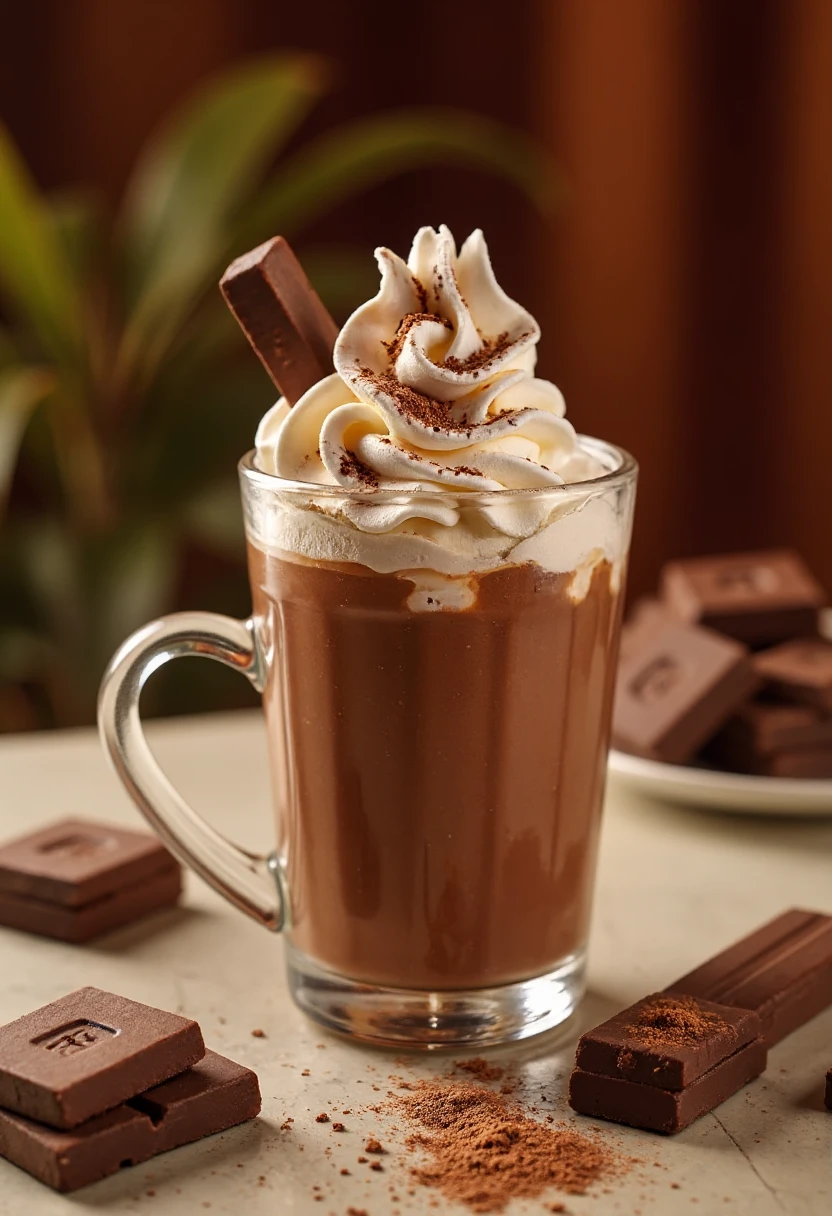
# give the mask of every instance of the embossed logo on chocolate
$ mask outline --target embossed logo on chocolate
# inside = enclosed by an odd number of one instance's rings
[[[103,851],[111,849],[117,845],[112,836],[102,834],[78,832],[68,835],[55,840],[46,842],[39,847],[38,851],[43,853],[63,855],[68,857],[79,858],[90,856]]]
[[[678,662],[672,655],[667,654],[656,657],[643,667],[630,682],[630,692],[633,698],[648,704],[652,704],[666,696],[679,682],[682,673]]]
[[[52,1030],[32,1040],[32,1045],[41,1046],[61,1057],[69,1056],[88,1049],[118,1034],[118,1030],[90,1020],[81,1019]]]
[[[715,583],[718,589],[726,594],[739,596],[770,595],[775,591],[780,581],[776,572],[771,566],[761,565],[738,565],[724,567],[715,572]]]

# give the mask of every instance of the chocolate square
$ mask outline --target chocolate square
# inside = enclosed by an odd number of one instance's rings
[[[688,760],[757,686],[758,680],[752,671],[746,647],[709,631],[667,620],[648,628],[637,626],[623,653],[619,664],[613,716],[613,740],[616,747],[641,756],[678,763]]]
[[[660,585],[663,598],[669,609],[682,622],[708,626],[738,640],[754,646],[771,644],[798,636],[817,633],[819,608],[826,602],[826,595],[798,554],[789,550],[766,551],[678,560],[667,564],[661,574]]]
[[[16,838],[0,847],[0,891],[34,898],[66,907],[82,906],[131,884],[146,880],[160,872],[178,868],[178,863],[155,836],[81,818],[67,818],[35,832]]]
[[[786,699],[802,702],[816,707],[824,712],[832,714],[832,643],[820,638],[808,638],[789,642],[761,652],[753,657],[753,666],[758,675],[766,681],[771,692]]]
[[[0,1028],[0,1106],[57,1128],[71,1128],[115,1106],[142,1091],[196,1064],[205,1053],[200,1027],[193,1021],[89,986],[79,990]]]
[[[74,1190],[167,1151],[224,1130],[258,1115],[262,1103],[255,1073],[215,1053],[207,1052],[203,1060],[183,1073],[70,1130],[55,1130],[23,1117],[0,1109],[0,1155],[62,1193]]]

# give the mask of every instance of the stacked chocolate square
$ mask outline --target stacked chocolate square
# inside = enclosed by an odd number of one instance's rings
[[[664,1133],[675,1134],[734,1094],[766,1069],[768,1050],[832,1004],[832,915],[792,908],[671,984],[664,991],[648,996],[581,1037],[569,1088],[569,1104],[579,1113]]]
[[[0,925],[76,944],[86,942],[156,911],[171,907],[178,901],[182,887],[181,867],[155,836],[89,820],[68,818],[0,846]]]
[[[820,611],[828,598],[796,552],[777,551],[671,561],[662,571],[659,597],[638,603],[623,633],[613,723],[613,746],[636,755],[682,765],[698,757],[717,767],[766,776],[832,778],[832,643],[820,635]]]
[[[206,1049],[197,1022],[88,986],[0,1028],[0,1154],[56,1190],[69,1192],[161,1153],[252,1119],[259,1113],[261,1102],[257,1077],[252,1071]]]

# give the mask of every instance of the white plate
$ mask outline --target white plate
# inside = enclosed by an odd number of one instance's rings
[[[753,776],[674,765],[633,756],[613,749],[609,759],[609,772],[612,779],[622,787],[649,798],[692,807],[703,807],[721,811],[793,816],[832,815],[832,780],[793,779]]]

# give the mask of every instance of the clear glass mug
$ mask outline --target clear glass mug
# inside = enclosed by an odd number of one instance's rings
[[[284,933],[289,982],[296,1004],[321,1024],[355,1038],[401,1047],[485,1045],[538,1034],[567,1019],[582,996],[622,602],[638,468],[628,454],[598,440],[580,439],[608,472],[594,480],[552,488],[442,497],[471,536],[489,532],[482,520],[507,508],[548,525],[512,552],[510,566],[487,560],[480,572],[441,574],[426,568],[378,573],[355,558],[353,528],[338,517],[366,506],[408,504],[412,496],[385,490],[364,494],[285,481],[256,469],[251,453],[239,463],[254,611],[246,622],[197,611],[172,615],[139,629],[116,653],[101,685],[99,721],[105,748],[136,805],[175,855],[264,928]],[[140,689],[161,663],[186,655],[208,656],[242,672],[263,695],[278,845],[270,856],[252,855],[222,837],[187,804],[160,771],[144,739],[139,713]],[[331,524],[338,560],[303,553],[306,537]]]

